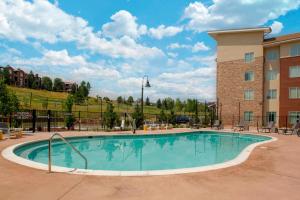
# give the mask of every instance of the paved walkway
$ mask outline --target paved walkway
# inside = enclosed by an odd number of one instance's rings
[[[300,138],[296,136],[287,136],[271,134],[279,139],[278,141],[266,144],[255,149],[248,160],[240,165],[224,169],[212,171],[180,175],[159,176],[147,177],[114,177],[92,176],[74,175],[59,173],[48,174],[46,171],[42,171],[22,166],[6,160],[0,156],[0,199],[11,200],[17,199],[28,200],[48,200],[62,199],[67,200],[118,199],[182,199],[193,199],[200,200],[207,199],[212,200],[216,199],[227,200],[240,199],[238,200],[249,199],[254,200],[265,199],[275,199],[300,200]],[[8,140],[0,142],[0,152],[6,147],[15,143],[49,137],[49,133],[40,133],[35,136],[27,136],[24,138],[16,140]],[[84,133],[64,133],[64,135],[76,135]],[[184,130],[172,130],[180,132]]]

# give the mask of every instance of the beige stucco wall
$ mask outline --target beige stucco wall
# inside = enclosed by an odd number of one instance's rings
[[[263,38],[263,32],[252,32],[250,33],[228,33],[222,34],[215,36],[215,40],[216,39],[218,44],[217,49],[217,58],[218,62],[223,62],[227,61],[244,59],[245,53],[252,52],[254,52],[254,57],[259,57],[263,56],[263,50],[262,46]]]
[[[286,57],[290,57],[290,50],[292,45],[296,44],[300,44],[300,41],[295,42],[285,43],[284,43],[280,45],[280,57],[282,58]]]
[[[264,115],[266,115],[268,111],[269,112],[276,112],[277,116],[279,116],[279,105],[280,85],[280,62],[279,55],[278,60],[270,61],[265,58],[264,71],[265,76],[264,85]],[[277,99],[267,99],[267,94],[269,89],[276,89],[277,91]],[[268,80],[267,77],[267,72],[270,70],[276,70],[277,72],[277,79],[275,80]],[[273,47],[265,48],[264,51],[266,57],[268,51],[274,51],[274,50],[280,53],[280,48],[278,45],[277,47]]]

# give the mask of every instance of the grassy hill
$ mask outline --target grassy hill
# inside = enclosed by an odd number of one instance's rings
[[[64,103],[67,98],[68,93],[60,92],[55,92],[43,90],[38,90],[8,86],[9,90],[15,93],[19,100],[21,105],[21,108],[25,109],[50,110],[55,110],[60,111],[64,110]],[[73,110],[76,111],[100,112],[101,108],[99,101],[98,103],[96,98],[91,97],[86,105],[74,105]],[[116,112],[127,112],[129,113],[133,111],[133,106],[128,105],[124,104],[119,104],[115,101],[113,101],[114,106]],[[144,113],[157,114],[161,111],[154,106],[144,106]],[[104,112],[106,108],[106,104],[103,100],[102,109]]]

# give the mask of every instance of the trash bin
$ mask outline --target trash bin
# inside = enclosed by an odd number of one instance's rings
[[[147,131],[148,130],[148,126],[146,125],[143,126],[144,131]]]

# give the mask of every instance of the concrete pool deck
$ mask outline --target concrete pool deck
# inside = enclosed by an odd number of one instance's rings
[[[119,177],[97,176],[89,176],[59,173],[52,173],[23,166],[6,160],[1,155],[0,160],[0,199],[66,199],[157,199],[249,199],[299,199],[300,193],[300,138],[296,136],[289,136],[274,134],[269,134],[278,138],[277,141],[258,146],[251,154],[247,161],[239,165],[227,168],[212,171],[186,174],[160,176],[138,177]],[[10,139],[0,142],[0,151],[11,145],[27,141],[49,138],[50,133],[39,133],[33,136],[27,136],[23,138],[14,140]],[[87,132],[71,132],[62,134],[66,135],[83,135]],[[190,131],[190,129],[176,129],[166,132],[177,132]]]

